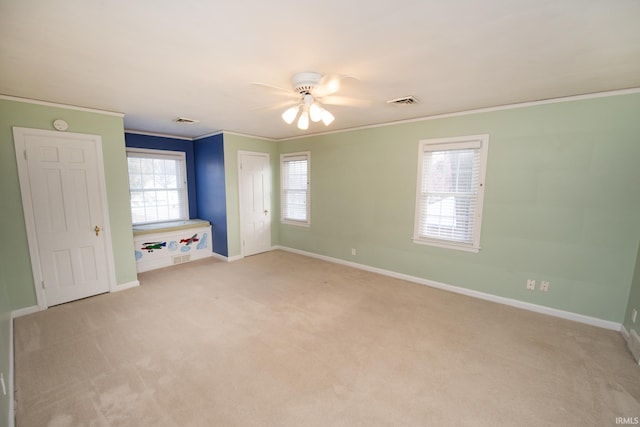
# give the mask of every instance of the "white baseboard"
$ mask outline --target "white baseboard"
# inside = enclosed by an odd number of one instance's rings
[[[15,413],[14,380],[14,349],[13,340],[14,342],[13,333],[13,320],[14,316],[12,311],[11,316],[9,331],[9,360],[8,385],[7,383],[8,390],[9,408],[7,416],[8,416],[8,427],[15,427]]]
[[[513,299],[490,294],[461,287],[442,283],[366,265],[318,254],[283,246],[274,246],[274,249],[278,249],[331,262],[403,280],[439,289],[485,300],[556,317],[574,321],[610,330],[620,331],[622,325],[619,323],[584,315],[548,307]]]
[[[231,262],[239,260],[244,258],[244,256],[240,255],[238,255],[230,257],[225,256],[217,253],[213,253],[213,256],[223,261],[227,262]]]
[[[10,316],[9,341],[9,369],[7,382],[9,403],[8,423],[8,427],[15,427],[15,399],[14,392],[15,388],[14,371],[14,329],[13,320],[16,318],[28,315],[40,311],[39,307],[35,305],[11,311]]]
[[[623,323],[621,326],[620,332],[625,340],[625,341],[629,341],[628,340],[630,336]]]
[[[7,383],[8,391],[9,404],[8,423],[8,427],[15,427],[15,400],[14,391],[15,387],[14,374],[14,347],[13,343],[14,339],[14,330],[13,319],[38,312],[41,309],[36,305],[11,311],[10,315],[9,342],[9,362],[8,385]]]
[[[630,333],[626,329],[623,324],[620,331],[627,344],[628,349],[638,364],[640,364],[640,337],[633,328]]]
[[[11,319],[14,319],[20,317],[38,312],[41,309],[37,305],[31,306],[11,311]]]
[[[140,284],[139,280],[135,280],[133,281],[116,285],[116,286],[112,291],[112,292],[116,292],[121,291],[139,286]]]

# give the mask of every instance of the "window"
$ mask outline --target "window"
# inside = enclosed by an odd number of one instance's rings
[[[310,217],[309,202],[310,198],[309,189],[309,172],[310,152],[304,152],[302,153],[291,153],[281,155],[281,219],[283,223],[302,225],[310,225]]]
[[[419,144],[419,155],[416,212],[414,231],[414,242],[418,243],[477,252],[479,248],[485,171],[489,136],[484,135],[423,140]]]
[[[185,153],[159,150],[127,149],[127,154],[132,220],[133,224],[141,224],[185,219],[189,219],[186,179],[186,170]]]

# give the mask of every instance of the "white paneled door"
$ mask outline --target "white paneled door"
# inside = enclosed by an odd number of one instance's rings
[[[239,185],[242,255],[247,256],[271,250],[271,176],[269,156],[263,153],[239,152]]]
[[[25,221],[32,235],[29,241],[36,283],[41,299],[39,305],[51,306],[110,291],[110,283],[107,250],[111,250],[110,243],[106,237],[109,229],[106,218],[106,201],[101,154],[101,140],[99,136],[63,133],[19,128],[14,128],[18,163],[21,168],[20,179],[25,208]]]

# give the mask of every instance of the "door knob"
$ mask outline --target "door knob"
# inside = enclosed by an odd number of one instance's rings
[[[98,236],[100,231],[102,230],[96,225],[94,230],[96,234],[96,236]]]
[[[265,216],[266,215],[268,214],[268,210],[266,208],[264,211]]]

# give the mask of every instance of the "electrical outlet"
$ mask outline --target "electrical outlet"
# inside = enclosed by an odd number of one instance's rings
[[[540,286],[540,291],[544,292],[548,292],[549,288],[549,281],[541,281]]]
[[[526,285],[527,289],[531,290],[535,290],[536,285],[535,280],[531,279],[528,279]]]
[[[631,320],[632,318],[632,323],[636,323],[637,314],[637,310],[635,309],[632,310],[632,315]]]
[[[352,256],[356,256],[357,251],[355,250],[357,249],[353,248],[351,250],[351,254]]]

